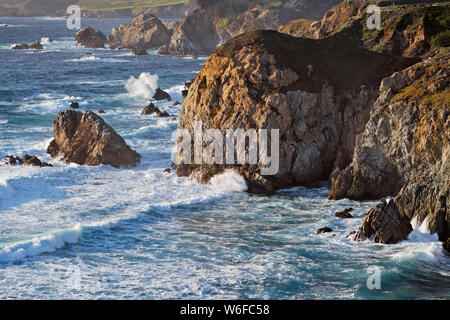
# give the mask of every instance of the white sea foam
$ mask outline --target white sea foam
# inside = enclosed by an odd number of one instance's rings
[[[243,177],[238,174],[233,170],[227,170],[221,174],[216,175],[210,180],[209,186],[216,190],[218,189],[227,192],[234,192],[232,191],[241,192],[246,191],[248,188],[246,183]]]
[[[46,37],[42,37],[40,41],[42,44],[49,44],[53,42],[50,42],[50,38]]]
[[[52,252],[63,247],[67,244],[72,244],[77,243],[81,235],[82,228],[80,224],[78,224],[74,227],[69,229],[58,231],[45,235],[36,237],[28,241],[24,241],[8,245],[0,249],[0,261],[5,262],[12,262],[20,260],[30,256],[35,256],[44,253]]]
[[[158,87],[158,80],[159,78],[157,74],[153,75],[149,73],[145,72],[140,74],[140,75],[137,79],[132,75],[125,84],[125,88],[131,95],[144,98],[149,100],[153,97]]]

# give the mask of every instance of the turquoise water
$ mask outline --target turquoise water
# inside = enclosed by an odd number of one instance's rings
[[[126,90],[125,85],[131,77],[138,78],[143,72],[158,76],[158,85],[180,101],[183,83],[194,76],[205,62],[205,58],[164,57],[152,52],[147,56],[137,57],[124,50],[95,50],[75,47],[73,40],[75,32],[67,29],[64,20],[39,18],[0,18],[0,26],[6,23],[8,27],[0,27],[0,156],[31,154],[53,164],[54,168],[0,167],[0,298],[54,299],[63,298],[99,299],[184,299],[250,298],[273,299],[406,299],[424,298],[441,299],[450,297],[450,260],[435,236],[415,230],[407,241],[394,245],[350,242],[345,236],[361,224],[364,215],[375,202],[327,201],[328,187],[317,189],[296,188],[281,191],[272,197],[245,194],[245,181],[229,172],[206,186],[162,172],[171,165],[171,154],[176,146],[170,136],[178,124],[170,119],[159,119],[139,115],[146,103],[149,85],[141,78]],[[60,110],[67,109],[69,100],[77,100],[83,109],[107,111],[102,116],[133,148],[143,155],[143,162],[136,169],[120,170],[106,166],[90,167],[63,164],[44,153],[53,135],[52,122]],[[13,43],[31,42],[49,36],[55,42],[45,43],[43,52],[10,50]],[[121,19],[100,20],[86,19],[82,21],[109,34],[112,27],[130,21]],[[366,284],[368,266],[381,269],[381,290],[369,290]],[[353,206],[354,218],[343,220],[335,217],[334,212]],[[178,114],[180,109],[165,101],[156,105],[172,114]],[[333,233],[317,235],[315,230],[324,226],[332,227]]]

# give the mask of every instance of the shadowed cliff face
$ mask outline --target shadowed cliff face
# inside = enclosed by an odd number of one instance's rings
[[[393,216],[404,222],[401,229],[406,229],[409,224],[420,226],[432,233],[437,233],[441,241],[448,241],[450,234],[450,91],[449,87],[450,71],[450,53],[443,53],[412,66],[383,80],[381,84],[379,97],[373,108],[370,118],[363,133],[357,137],[352,163],[343,170],[336,169],[332,176],[332,187],[330,195],[331,199],[349,198],[361,200],[366,199],[377,199],[387,196],[397,196],[388,206],[381,206],[374,217],[365,220],[359,233],[368,238],[374,233],[384,234],[386,239],[405,240],[409,232],[398,234],[388,225],[380,221],[391,221]],[[373,241],[384,241],[381,236]]]
[[[250,32],[236,38],[218,49],[208,60],[192,86],[181,110],[179,128],[191,129],[195,120],[202,120],[205,128],[217,128],[223,132],[227,129],[280,129],[280,169],[275,176],[259,176],[259,166],[235,166],[246,178],[251,192],[253,183],[257,184],[256,192],[262,192],[261,179],[266,191],[296,185],[314,186],[327,179],[336,163],[346,166],[351,160],[355,135],[362,131],[368,119],[371,107],[376,98],[378,83],[386,76],[415,62],[415,60],[377,54],[366,49],[360,39],[362,30],[356,23],[344,31],[323,40],[299,39],[272,31],[262,31]],[[213,175],[223,170],[225,166],[209,165],[179,165],[176,172],[180,175],[193,175],[201,181],[206,182]]]

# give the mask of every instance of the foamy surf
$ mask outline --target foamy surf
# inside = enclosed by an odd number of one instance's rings
[[[0,262],[13,262],[21,260],[27,257],[39,255],[43,253],[55,252],[58,249],[62,248],[67,244],[76,244],[81,236],[82,228],[78,223],[75,227],[68,229],[54,232],[47,235],[35,237],[31,240],[16,243],[8,245],[0,249]]]

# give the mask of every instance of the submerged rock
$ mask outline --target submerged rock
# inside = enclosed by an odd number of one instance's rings
[[[11,47],[11,49],[16,50],[29,49],[29,45],[25,43],[21,43],[23,44],[16,44]]]
[[[154,93],[153,99],[158,101],[162,100],[166,100],[170,101],[172,100],[170,95],[166,92],[159,88],[157,88],[155,94]]]
[[[76,40],[77,44],[81,45],[87,48],[104,48],[108,40],[104,34],[100,31],[92,28],[92,27],[87,26],[78,32],[75,37],[75,42]]]
[[[37,50],[42,50],[43,48],[42,44],[37,40],[35,42],[30,45],[29,45],[25,43],[20,44],[16,44],[11,47],[11,49],[16,50],[30,49]]]
[[[72,110],[67,110],[63,112],[59,112],[57,118],[53,121],[54,133],[54,139],[50,144],[47,151],[53,158],[57,158],[67,163],[76,163],[82,165],[95,166],[103,164],[110,165],[114,167],[134,167],[140,162],[141,156],[129,147],[125,142],[104,120],[94,113],[90,111],[81,112]]]
[[[29,49],[40,50],[44,49],[43,48],[42,44],[38,41],[37,40],[29,46]]]

